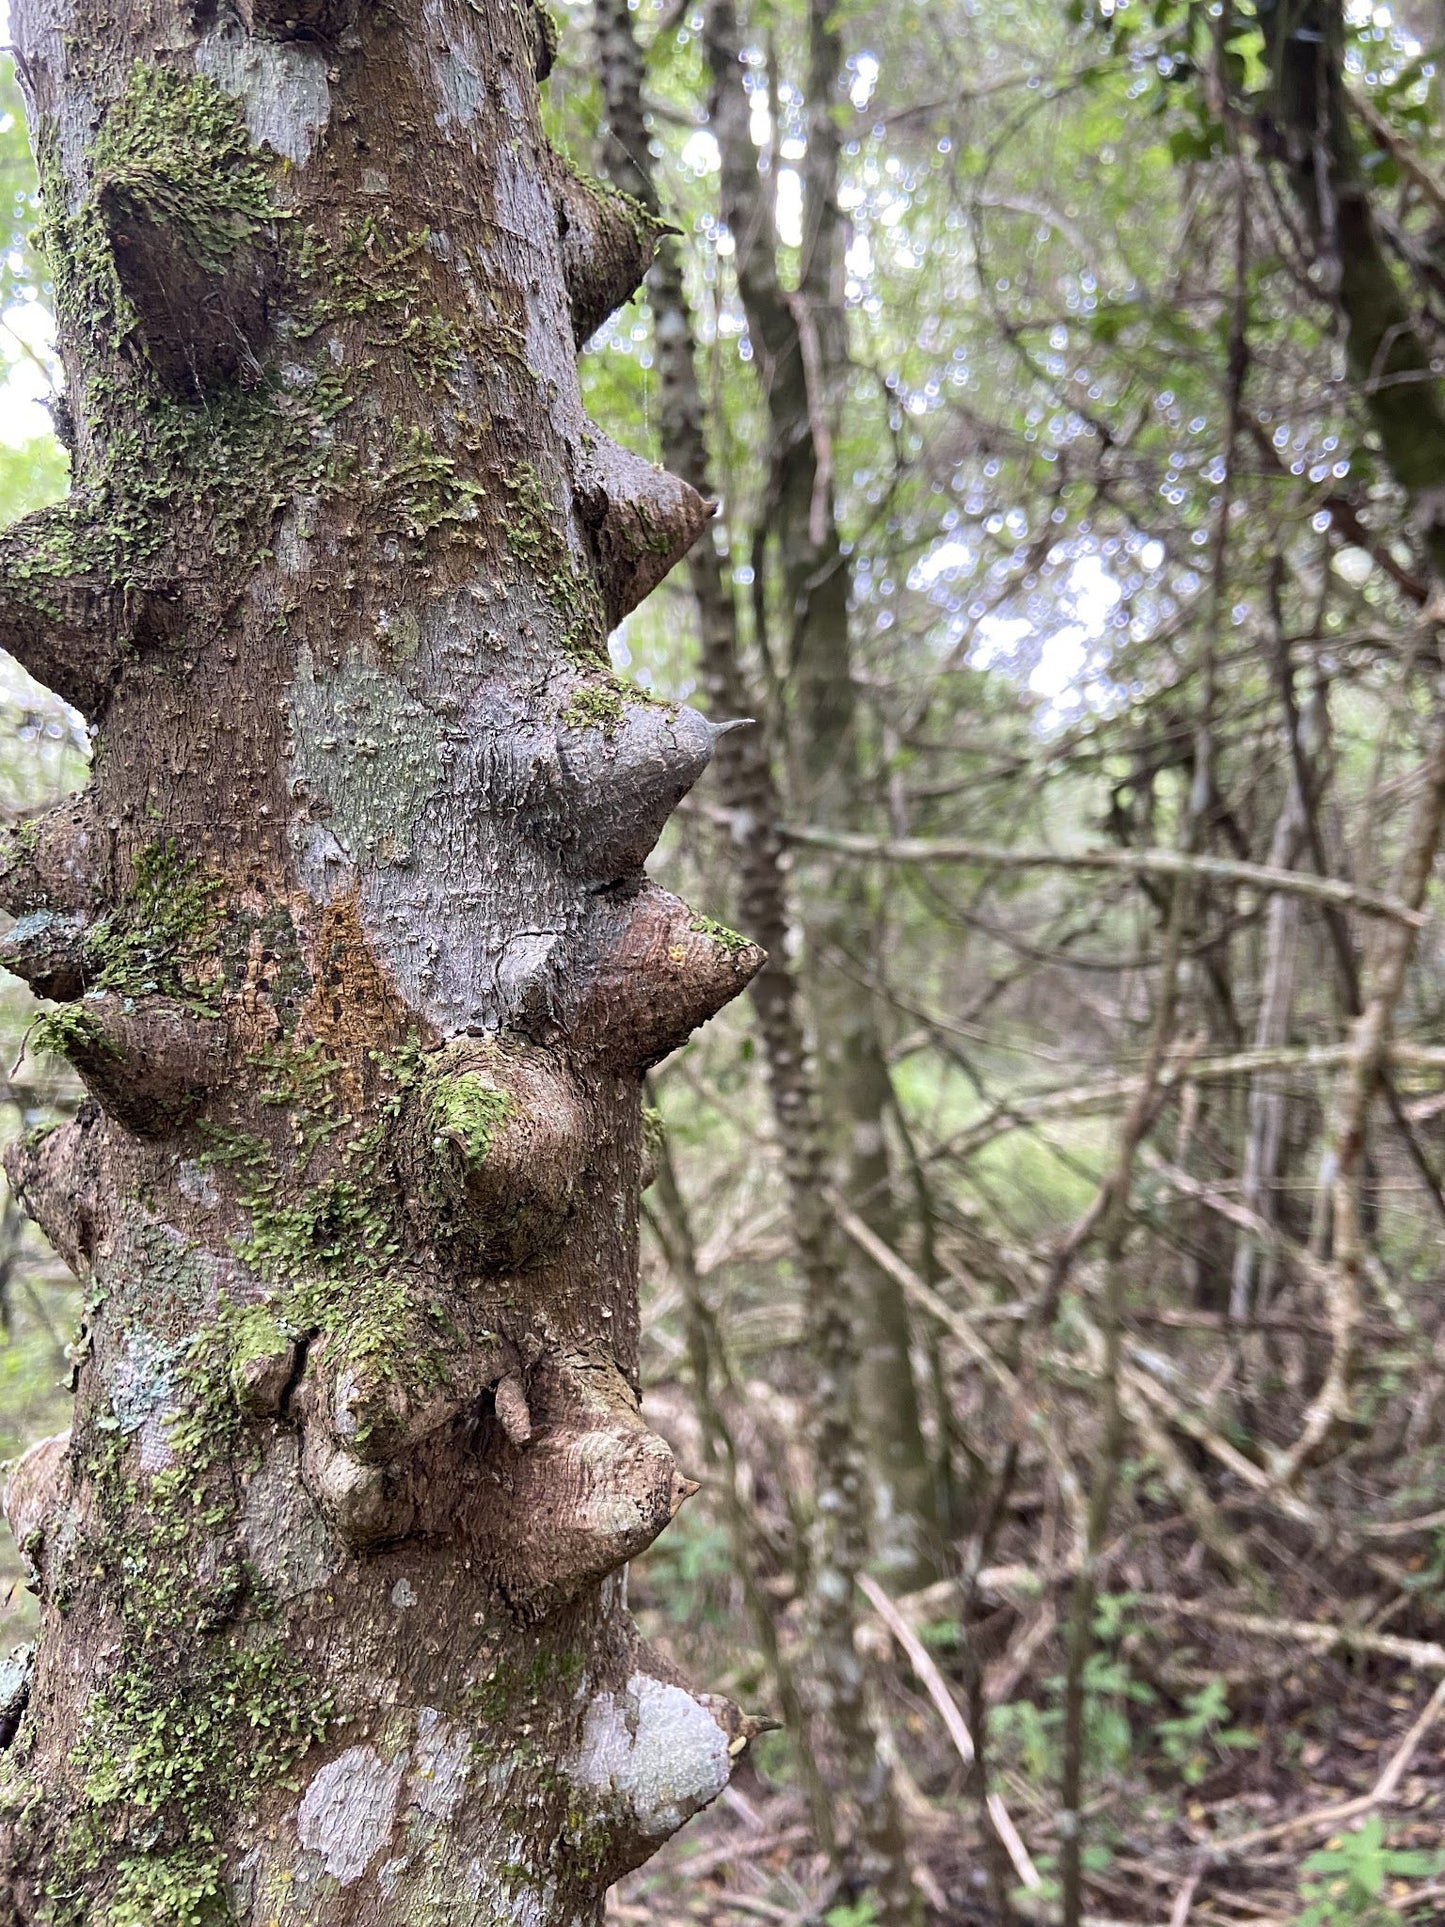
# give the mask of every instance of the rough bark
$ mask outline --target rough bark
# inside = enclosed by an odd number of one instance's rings
[[[1340,316],[1350,374],[1380,441],[1388,466],[1409,499],[1433,573],[1445,577],[1445,492],[1441,485],[1441,451],[1445,446],[1445,393],[1424,334],[1390,263],[1373,208],[1353,129],[1344,72],[1344,12],[1339,0],[1265,0],[1258,10],[1273,74],[1273,125],[1266,124],[1265,143],[1283,158],[1313,250],[1317,282]]]
[[[17,1193],[89,1287],[73,1429],[16,1468],[7,1505],[44,1607],[28,1702],[0,1767],[0,1920],[17,1923],[592,1923],[606,1886],[720,1790],[750,1727],[728,1703],[691,1691],[642,1645],[625,1610],[625,1562],[658,1534],[691,1487],[638,1414],[636,1247],[643,1072],[749,981],[762,953],[647,883],[641,869],[670,812],[710,759],[715,730],[695,713],[646,701],[610,677],[604,635],[686,549],[708,514],[695,491],[608,444],[582,414],[573,355],[578,322],[626,293],[614,204],[579,240],[578,185],[543,140],[535,95],[552,43],[533,8],[503,0],[249,0],[246,5],[18,0],[14,21],[39,157],[76,454],[71,502],[6,539],[0,573],[6,644],[99,724],[91,789],[0,851],[0,903],[16,916],[5,960],[60,1003],[33,1041],[71,1057],[91,1094],[78,1119],[8,1158]]]
[[[851,581],[835,511],[831,453],[837,405],[850,362],[842,297],[845,226],[837,201],[839,134],[832,115],[843,50],[831,9],[821,0],[809,8],[808,134],[801,275],[796,291],[782,285],[774,217],[752,142],[736,9],[724,0],[707,14],[713,126],[720,148],[722,214],[735,241],[735,268],[769,420],[767,515],[777,561],[791,695],[791,800],[797,820],[856,827],[865,774],[854,688],[849,602]],[[809,998],[825,1115],[837,1121],[830,1150],[842,1187],[886,1244],[897,1245],[887,1130],[893,1095],[873,996],[847,967],[848,952],[874,927],[877,915],[864,878],[843,869],[800,896]],[[942,1551],[934,1474],[922,1432],[906,1302],[892,1278],[849,1244],[843,1266],[860,1334],[859,1405],[873,1505],[875,1553],[895,1585],[921,1584],[941,1571]]]

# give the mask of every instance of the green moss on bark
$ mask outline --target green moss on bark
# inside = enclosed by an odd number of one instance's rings
[[[171,839],[144,849],[135,860],[133,883],[115,912],[96,925],[86,940],[86,978],[91,989],[135,997],[158,993],[182,1000],[200,1013],[215,1014],[220,980],[199,974],[210,969],[214,959],[214,936],[221,914],[219,879],[208,875]]]
[[[86,1053],[102,1052],[111,1055],[117,1055],[115,1046],[107,1036],[99,1020],[93,1013],[78,1005],[63,1005],[43,1015],[31,1029],[28,1038],[29,1047],[38,1053],[71,1060]]]
[[[188,76],[167,67],[138,62],[132,68],[125,91],[108,112],[91,155],[97,188],[116,195],[147,219],[170,228],[190,254],[209,269],[220,269],[235,251],[281,216],[271,197],[267,175],[249,139],[239,104],[203,76]]]
[[[451,1145],[459,1146],[468,1165],[478,1167],[486,1162],[496,1130],[515,1110],[514,1100],[477,1072],[460,1072],[435,1079],[429,1098],[429,1112],[435,1148],[440,1151]]]

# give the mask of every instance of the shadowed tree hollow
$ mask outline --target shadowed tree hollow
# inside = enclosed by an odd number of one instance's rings
[[[746,984],[762,953],[644,880],[643,862],[712,752],[713,725],[614,682],[604,638],[702,532],[709,510],[694,490],[607,441],[582,413],[574,350],[642,280],[658,225],[626,198],[575,176],[546,144],[536,106],[552,43],[530,0],[16,0],[14,26],[39,162],[73,445],[73,495],[0,538],[0,641],[96,727],[92,787],[11,835],[0,862],[5,964],[56,1003],[33,1040],[70,1058],[90,1096],[77,1119],[11,1154],[12,1183],[89,1290],[72,1432],[33,1449],[11,1477],[6,1509],[44,1605],[27,1707],[0,1766],[0,1919],[7,1923],[589,1923],[607,1886],[721,1789],[750,1729],[734,1707],[690,1690],[641,1645],[626,1610],[621,1570],[666,1525],[689,1486],[638,1414],[637,1209],[644,1162],[640,1076]]]

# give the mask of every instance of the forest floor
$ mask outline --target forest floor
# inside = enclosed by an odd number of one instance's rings
[[[1243,1733],[1254,1719],[1261,1744],[1242,1748],[1197,1779],[1182,1802],[1152,1782],[1143,1756],[1096,1798],[1090,1818],[1102,1845],[1093,1856],[1088,1919],[1099,1927],[1374,1927],[1387,1921],[1445,1922],[1445,1722],[1419,1730],[1445,1698],[1419,1671],[1333,1663],[1284,1671],[1240,1703]],[[783,1926],[867,1927],[869,1909],[839,1903],[811,1841],[800,1798],[746,1771],[724,1797],[609,1896],[608,1920],[619,1927],[736,1926],[748,1920]],[[1002,1927],[1003,1916],[990,1903],[978,1811],[940,1750],[925,1805],[911,1786],[917,1875],[931,1927]],[[1005,1769],[998,1784],[1041,1867],[1048,1869],[1053,1838],[1045,1800],[1019,1774]],[[1058,1916],[1045,1873],[1043,1888],[1010,1896],[1016,1921],[1050,1923]]]
[[[1334,1493],[1341,1528],[1329,1544],[1245,1516],[1241,1528],[1270,1571],[1263,1595],[1227,1585],[1164,1492],[1143,1492],[1112,1550],[1088,1678],[1089,1797],[1085,1813],[1089,1921],[1104,1927],[1385,1927],[1386,1922],[1445,1923],[1445,1527],[1420,1502],[1439,1483],[1440,1467],[1408,1453],[1379,1470],[1379,1490],[1357,1477]],[[1015,1562],[986,1569],[966,1625],[956,1589],[945,1583],[893,1603],[924,1646],[925,1679],[871,1612],[861,1623],[930,1927],[998,1927],[1057,1922],[1059,1687],[1069,1579],[1039,1555],[1055,1534],[1023,1494],[997,1550]],[[837,1894],[815,1849],[783,1736],[771,1734],[724,1797],[611,1894],[608,1918],[617,1923],[870,1927],[870,1909]],[[632,1601],[647,1634],[693,1677],[767,1711],[770,1686],[747,1649],[726,1552],[704,1496],[633,1571]],[[1006,1911],[992,1904],[986,1825],[975,1786],[940,1713],[940,1697],[969,1718],[968,1655],[982,1666],[990,1786],[1020,1838]],[[698,1452],[682,1400],[659,1387],[649,1404],[684,1456]],[[786,1646],[803,1644],[785,1573],[765,1574]],[[766,1515],[774,1496],[754,1494]]]

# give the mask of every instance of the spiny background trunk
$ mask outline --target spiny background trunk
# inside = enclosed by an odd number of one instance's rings
[[[766,947],[767,959],[751,986],[787,1189],[791,1246],[805,1292],[808,1357],[815,1376],[812,1418],[816,1532],[800,1560],[810,1584],[809,1645],[805,1668],[812,1678],[811,1708],[801,1703],[787,1655],[769,1638],[772,1665],[798,1753],[815,1832],[845,1880],[868,1883],[888,1927],[911,1918],[914,1901],[891,1779],[877,1742],[856,1647],[856,1580],[869,1546],[862,1429],[856,1423],[858,1372],[855,1329],[840,1238],[828,1200],[826,1150],[818,1092],[808,1054],[797,976],[786,956],[792,914],[769,729],[760,721],[747,731],[729,732],[718,748],[718,781],[730,818],[741,921]],[[663,241],[646,280],[659,368],[658,438],[667,464],[706,496],[710,491],[704,407],[697,376],[695,330],[676,242]],[[593,18],[606,121],[601,143],[604,174],[654,215],[662,214],[643,108],[643,55],[626,0],[597,0]],[[742,668],[733,596],[715,545],[698,543],[687,560],[698,620],[701,664],[714,713],[725,718],[756,707]]]
[[[734,240],[738,287],[764,395],[769,426],[767,516],[777,569],[787,679],[793,698],[786,724],[791,804],[798,821],[860,827],[867,775],[850,635],[850,573],[837,520],[832,464],[841,395],[850,369],[842,283],[847,228],[837,202],[839,135],[832,116],[844,49],[832,9],[822,0],[808,6],[808,130],[799,285],[789,290],[780,279],[780,238],[751,135],[740,23],[732,0],[714,0],[705,19],[714,129],[720,150],[722,215]],[[855,952],[878,928],[877,908],[856,865],[800,895],[809,997],[824,1115],[834,1121],[831,1150],[838,1180],[876,1234],[897,1245],[887,1133],[893,1093],[875,1001]],[[906,1301],[892,1277],[850,1244],[843,1248],[843,1270],[859,1333],[858,1422],[867,1446],[876,1555],[894,1583],[921,1584],[941,1571],[942,1540],[934,1473],[922,1431]]]
[[[640,1645],[625,1608],[624,1562],[657,1535],[689,1488],[638,1414],[636,1249],[641,1074],[747,982],[762,954],[644,881],[642,866],[670,812],[710,759],[712,726],[613,682],[604,637],[687,548],[709,513],[695,491],[609,443],[582,415],[573,349],[642,278],[656,231],[641,209],[567,171],[540,133],[536,85],[551,57],[542,17],[503,0],[241,0],[237,6],[21,0],[14,21],[40,161],[75,453],[71,500],[6,534],[0,568],[4,644],[98,726],[91,789],[10,839],[0,900],[17,918],[4,961],[59,1004],[35,1040],[70,1057],[91,1095],[77,1120],[11,1156],[11,1181],[90,1290],[72,1434],[34,1449],[12,1475],[6,1509],[45,1606],[28,1707],[4,1761],[0,1917],[18,1922],[570,1922],[596,1919],[603,1889],[721,1789],[749,1728],[727,1703],[692,1693]]]

